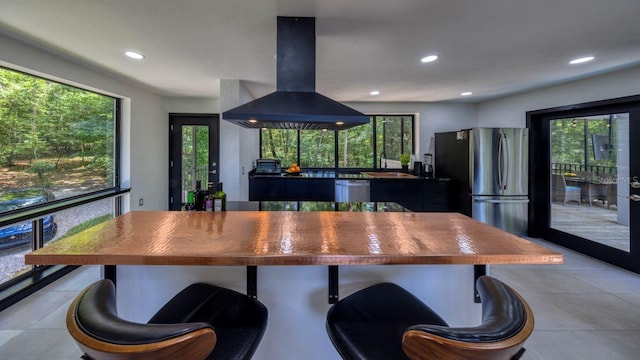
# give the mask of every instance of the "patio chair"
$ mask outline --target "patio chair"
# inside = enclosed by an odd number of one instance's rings
[[[580,206],[581,200],[581,191],[580,187],[574,186],[567,186],[564,175],[560,174],[552,174],[552,192],[553,196],[552,199],[563,203],[563,207],[568,202],[573,201],[577,202]]]

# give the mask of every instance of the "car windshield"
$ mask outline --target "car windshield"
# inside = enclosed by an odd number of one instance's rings
[[[32,189],[24,189],[12,191],[5,192],[0,194],[0,211],[6,211],[11,210],[25,206],[46,201],[46,197],[43,189],[34,188]]]

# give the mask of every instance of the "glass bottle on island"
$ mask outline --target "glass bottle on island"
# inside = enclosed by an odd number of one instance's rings
[[[193,191],[189,191],[187,197],[187,202],[185,206],[185,211],[196,211],[195,200],[195,192]]]
[[[206,190],[202,189],[201,182],[202,181],[198,180],[196,181],[195,200],[195,205],[196,211],[201,211],[205,209],[205,198],[207,194]]]
[[[213,211],[215,198],[213,188],[213,182],[208,182],[208,185],[207,194],[205,198],[205,211]]]
[[[223,186],[222,182],[219,182],[217,187],[217,191],[214,195],[214,211],[226,211],[226,194],[223,190]]]

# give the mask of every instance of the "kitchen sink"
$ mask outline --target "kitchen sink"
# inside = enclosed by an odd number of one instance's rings
[[[389,172],[383,171],[385,172],[361,172],[361,174],[365,175],[365,176],[373,178],[396,179],[414,179],[418,177],[414,175],[401,172]]]

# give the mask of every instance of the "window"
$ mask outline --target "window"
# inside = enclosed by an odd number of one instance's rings
[[[388,159],[399,160],[402,153],[413,154],[413,116],[375,116],[376,123],[377,135],[377,147],[380,153],[384,153]]]
[[[0,288],[7,286],[23,287],[14,283],[33,275],[39,282],[49,275],[43,275],[47,267],[24,266],[23,255],[35,248],[42,247],[74,232],[113,217],[117,211],[113,198],[120,200],[119,194],[127,191],[119,190],[117,148],[118,99],[23,73],[0,67]],[[67,204],[58,204],[46,209],[37,209],[42,205],[53,201],[73,197]],[[13,219],[34,213],[41,213],[33,218]],[[6,305],[5,299],[0,297],[0,310]],[[41,227],[42,232],[32,230]]]
[[[370,123],[339,131],[263,129],[261,133],[261,158],[274,158],[281,159],[283,168],[297,162],[302,168],[373,168],[379,167],[380,154],[384,153],[388,159],[399,160],[401,153],[413,154],[414,130],[414,115],[372,115]]]
[[[288,166],[293,163],[298,163],[298,130],[263,129],[261,133],[261,147],[260,156],[261,158],[280,159],[283,166],[286,164]]]
[[[0,67],[0,169],[0,202],[13,202],[0,210],[0,213],[52,200],[85,194],[114,187],[116,183],[115,161],[115,141],[116,99],[103,95]],[[37,202],[22,201],[21,195],[25,189],[38,189],[47,196],[40,196]]]
[[[300,159],[298,163],[302,168],[317,167],[323,168],[330,167],[334,167],[336,157],[335,156],[335,137],[334,133],[328,131],[308,130],[300,130],[300,144],[299,148],[300,154]]]
[[[373,126],[373,120],[368,124],[362,125],[349,129],[338,132],[338,168],[373,168],[375,165],[374,161]]]

